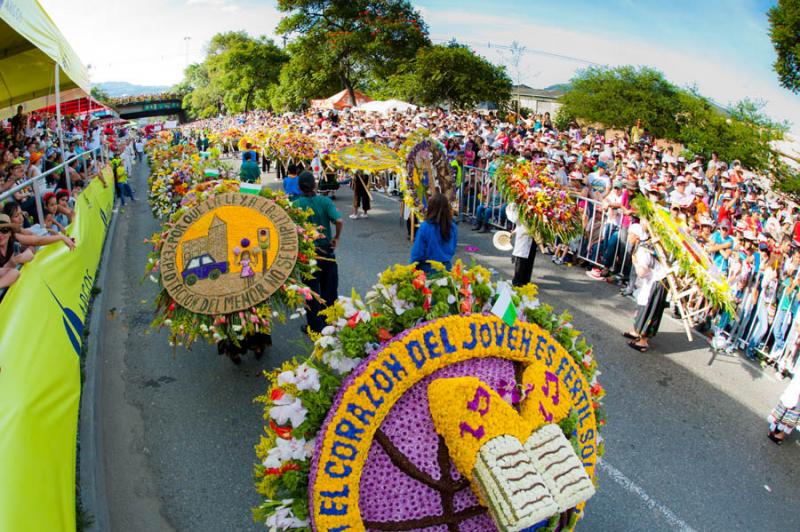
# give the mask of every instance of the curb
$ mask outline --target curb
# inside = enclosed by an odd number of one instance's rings
[[[86,349],[85,380],[82,387],[80,413],[79,436],[80,444],[80,481],[79,488],[80,498],[84,511],[93,517],[93,523],[87,527],[87,531],[108,531],[110,523],[106,498],[105,477],[99,414],[96,405],[101,387],[103,365],[99,359],[101,324],[106,313],[105,283],[119,215],[114,215],[111,219],[110,227],[106,236],[94,286],[104,287],[95,298],[92,308],[92,318],[89,325],[89,344]]]

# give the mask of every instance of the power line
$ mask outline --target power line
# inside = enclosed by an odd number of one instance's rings
[[[532,54],[550,57],[595,66],[603,66],[600,64],[589,60],[542,50],[529,48],[525,46],[522,51],[523,54]],[[489,42],[463,41],[457,41],[460,43],[467,44],[471,46],[491,49],[506,50],[512,50],[512,46]],[[452,39],[430,39],[433,41],[447,43]]]

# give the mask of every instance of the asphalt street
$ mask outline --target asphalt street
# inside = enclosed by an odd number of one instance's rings
[[[539,255],[533,273],[543,301],[573,314],[575,326],[593,343],[605,386],[608,423],[603,431],[606,454],[599,471],[600,487],[579,527],[583,530],[800,530],[800,489],[800,441],[795,437],[779,448],[767,440],[765,417],[788,382],[739,358],[713,355],[701,337],[689,343],[678,322],[666,318],[648,353],[642,354],[628,348],[620,332],[630,327],[635,304],[618,295],[616,287],[587,278],[583,269],[552,265],[549,256]],[[141,278],[149,246],[142,241],[158,228],[146,201],[146,167],[140,164],[132,179],[140,200],[120,210],[107,284],[101,352],[103,377],[98,402],[111,530],[245,531],[265,529],[251,520],[251,508],[259,502],[252,483],[253,449],[263,425],[260,408],[252,400],[267,387],[262,372],[309,349],[296,320],[276,327],[273,347],[260,362],[250,356],[237,367],[210,345],[198,344],[190,350],[169,348],[165,334],[149,330],[156,285]],[[407,262],[410,248],[397,201],[377,193],[369,219],[349,220],[350,190],[342,190],[336,202],[346,221],[339,252],[340,293],[348,294],[352,286],[364,293],[388,265]],[[511,278],[511,258],[493,248],[490,235],[473,233],[463,222],[459,229],[459,256],[467,261],[473,259],[495,270],[498,277]],[[467,253],[466,245],[479,250]]]

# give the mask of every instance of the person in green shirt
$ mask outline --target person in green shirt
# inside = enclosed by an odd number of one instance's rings
[[[259,166],[252,158],[252,153],[247,151],[244,155],[244,160],[240,168],[239,178],[242,182],[251,183],[255,183],[259,182],[261,172]]]
[[[343,227],[341,216],[330,198],[316,194],[316,182],[312,172],[304,171],[298,177],[298,182],[302,195],[292,202],[298,208],[314,211],[308,221],[316,226],[321,227],[322,235],[315,243],[318,265],[318,269],[311,280],[307,283],[310,289],[321,296],[324,305],[313,298],[309,303],[309,310],[307,314],[308,328],[315,332],[319,333],[325,325],[325,319],[318,313],[326,307],[333,304],[338,297],[338,266],[336,262],[335,252]],[[332,235],[331,224],[336,227],[336,234]]]

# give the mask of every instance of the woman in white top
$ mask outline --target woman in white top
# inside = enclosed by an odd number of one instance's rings
[[[633,331],[622,333],[626,338],[630,338],[629,347],[641,352],[646,352],[649,347],[649,339],[657,334],[664,311],[667,306],[667,291],[662,281],[666,275],[665,269],[660,265],[651,249],[644,245],[640,245],[633,257],[633,264],[637,274],[635,297],[637,305],[637,310],[634,321]]]

